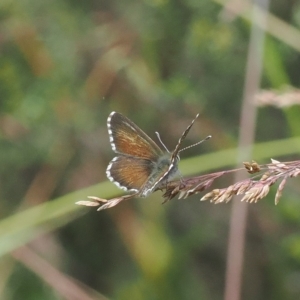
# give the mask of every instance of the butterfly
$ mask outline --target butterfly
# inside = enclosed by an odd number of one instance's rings
[[[199,113],[186,129],[178,141],[174,151],[170,152],[161,140],[157,131],[156,134],[164,149],[159,146],[143,131],[134,123],[126,117],[119,113],[112,111],[108,117],[107,123],[109,138],[112,149],[117,155],[110,162],[107,168],[106,174],[109,180],[125,191],[133,192],[140,197],[146,197],[157,189],[165,187],[169,181],[178,175],[178,163],[180,159],[179,152],[199,144],[212,136],[209,136],[197,143],[180,150],[181,143],[185,138],[199,115]]]

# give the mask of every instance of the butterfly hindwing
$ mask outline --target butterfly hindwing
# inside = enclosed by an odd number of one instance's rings
[[[143,159],[121,155],[114,158],[109,164],[106,171],[107,177],[120,188],[124,190],[134,191],[137,192],[141,190],[141,189],[147,181],[153,167],[151,161]]]

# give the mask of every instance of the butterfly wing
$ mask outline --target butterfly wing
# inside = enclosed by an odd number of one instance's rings
[[[159,156],[163,155],[163,152],[155,142],[134,123],[130,120],[121,114],[116,112],[112,112],[109,116],[107,122],[109,136],[111,145],[114,152],[144,159],[147,159],[152,161],[156,161]]]
[[[139,192],[143,186],[144,186],[148,179],[149,175],[152,171],[153,167],[153,163],[149,160],[142,159],[123,155],[119,155],[112,160],[107,167],[106,174],[109,180],[116,184],[120,188],[126,191],[130,191]]]

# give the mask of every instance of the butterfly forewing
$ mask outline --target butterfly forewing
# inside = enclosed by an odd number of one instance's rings
[[[148,159],[154,161],[164,153],[151,138],[147,135],[134,123],[124,116],[116,112],[112,112],[109,116],[107,122],[108,130],[111,144],[113,150],[117,153],[124,154],[140,158]]]
[[[108,166],[106,173],[108,178],[113,182],[119,187],[125,190],[129,190],[137,192],[139,191],[148,179],[150,173],[153,167],[151,161],[132,157],[120,155],[116,157],[112,160]]]

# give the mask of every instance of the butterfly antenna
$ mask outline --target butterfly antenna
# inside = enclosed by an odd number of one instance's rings
[[[182,152],[183,151],[193,147],[200,144],[205,141],[211,138],[213,136],[209,135],[207,137],[200,141],[196,143],[186,147],[178,151],[178,153]]]
[[[181,151],[179,149],[182,142],[185,138],[187,135],[189,131],[193,125],[196,119],[198,118],[199,114],[197,114],[195,118],[194,118],[190,124],[183,133],[178,142],[177,143],[177,144],[172,154],[172,155],[171,159],[173,160],[179,155],[177,154]]]
[[[158,139],[163,147],[164,147],[167,152],[170,153],[170,152],[163,142],[162,141],[160,137],[160,134],[157,132],[155,132],[158,138]]]

